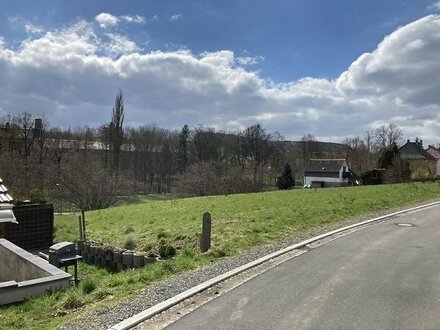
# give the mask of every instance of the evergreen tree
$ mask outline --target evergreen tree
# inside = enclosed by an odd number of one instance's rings
[[[277,178],[277,187],[280,189],[290,189],[294,187],[294,182],[293,173],[292,169],[288,163],[286,163],[282,175]]]
[[[397,145],[394,143],[390,145],[390,146],[383,150],[378,161],[378,167],[387,169],[391,167],[393,164],[394,160],[398,155],[399,153]]]
[[[184,125],[179,135],[178,140],[178,155],[177,159],[179,172],[182,173],[186,172],[186,171],[188,164],[188,143],[190,132],[188,125]]]

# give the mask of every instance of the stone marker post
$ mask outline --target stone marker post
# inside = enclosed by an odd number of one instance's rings
[[[202,227],[202,232],[200,238],[200,248],[201,252],[205,252],[209,250],[211,247],[211,217],[209,212],[207,212],[203,214]]]
[[[78,217],[79,225],[79,231],[80,241],[84,241],[83,229],[82,220],[81,216]]]

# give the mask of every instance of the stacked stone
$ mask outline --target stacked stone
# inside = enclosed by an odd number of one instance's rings
[[[107,246],[101,245],[95,242],[81,241],[77,243],[77,253],[83,257],[83,261],[97,266],[104,267],[113,271],[120,271],[132,268],[139,268],[156,261],[156,258],[147,256],[144,253],[127,250],[122,250]]]

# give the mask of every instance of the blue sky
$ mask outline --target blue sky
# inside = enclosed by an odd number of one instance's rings
[[[439,81],[434,74],[439,67],[430,57],[438,55],[440,1],[357,0],[225,1],[18,1],[0,2],[0,67],[6,72],[0,80],[4,95],[0,92],[0,114],[28,111],[37,115],[45,114],[53,125],[72,126],[84,124],[95,126],[108,120],[113,98],[118,89],[122,87],[126,96],[128,124],[154,124],[177,129],[186,123],[192,126],[201,124],[227,130],[237,129],[258,121],[270,130],[277,130],[288,139],[295,139],[308,132],[326,140],[341,141],[344,137],[357,135],[391,121],[401,126],[407,138],[421,137],[432,143],[440,143],[438,116],[440,108],[436,95]],[[425,90],[412,89],[416,82],[411,79],[429,79]],[[420,60],[420,66],[408,65]]]

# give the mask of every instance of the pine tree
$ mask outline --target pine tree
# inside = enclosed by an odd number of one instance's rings
[[[294,187],[294,182],[293,173],[292,169],[288,163],[286,163],[282,175],[277,178],[277,187],[280,189],[290,189]]]

